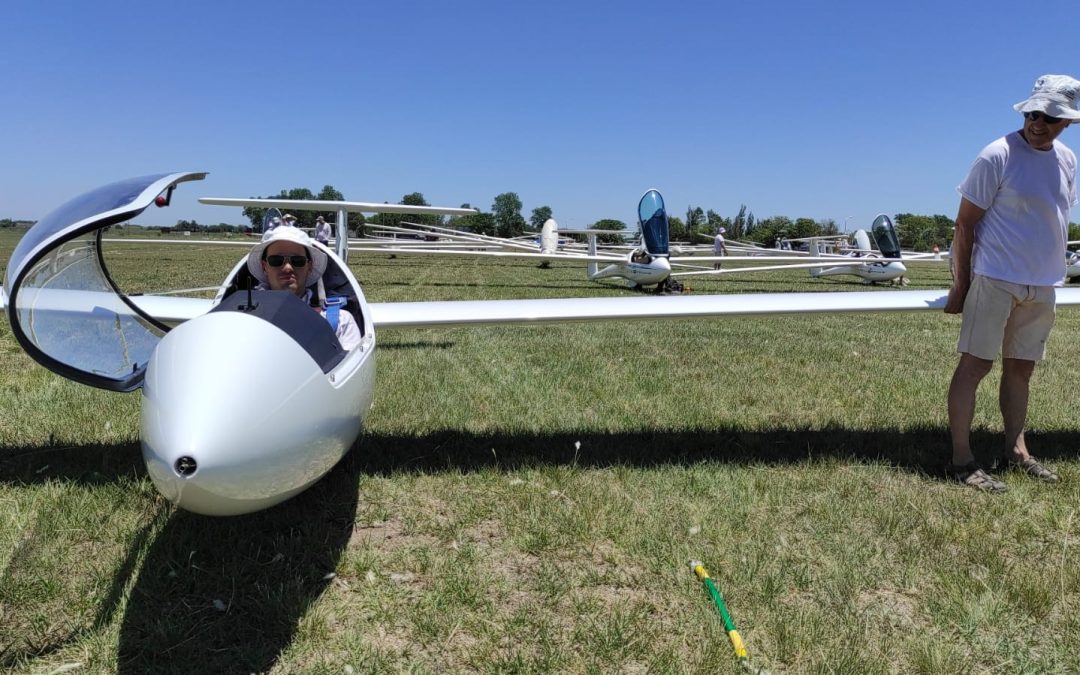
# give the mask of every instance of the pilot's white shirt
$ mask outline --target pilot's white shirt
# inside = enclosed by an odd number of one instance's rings
[[[361,336],[357,323],[351,313],[343,307],[339,310],[338,316],[339,318],[337,327],[335,332],[341,346],[346,350],[351,350],[360,344]],[[308,288],[302,299],[305,303],[310,305],[313,292],[312,288]],[[326,312],[325,308],[317,308],[317,311],[325,318]]]

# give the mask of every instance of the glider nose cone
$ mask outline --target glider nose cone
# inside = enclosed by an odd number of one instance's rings
[[[184,323],[163,337],[148,365],[142,400],[142,448],[148,472],[160,493],[183,509],[207,515],[236,515],[264,509],[301,491],[331,468],[356,435],[351,437],[311,411],[311,403],[320,401],[321,392],[329,388],[326,377],[302,348],[267,322],[236,312],[217,312]]]

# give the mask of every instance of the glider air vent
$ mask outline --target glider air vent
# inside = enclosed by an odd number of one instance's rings
[[[197,463],[194,458],[187,456],[182,456],[175,461],[174,469],[178,475],[185,478],[193,475],[197,469]]]

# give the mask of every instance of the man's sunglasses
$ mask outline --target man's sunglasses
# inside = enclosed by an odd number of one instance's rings
[[[1062,122],[1064,118],[1052,117],[1040,111],[1024,112],[1025,118],[1034,122],[1042,119],[1046,125],[1054,125]]]
[[[301,268],[306,266],[308,261],[308,257],[304,255],[269,255],[264,258],[268,265],[275,268],[283,266],[287,260],[293,268]]]

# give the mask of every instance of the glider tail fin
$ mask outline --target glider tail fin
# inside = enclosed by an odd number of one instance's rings
[[[553,254],[557,253],[558,243],[558,227],[557,222],[553,219],[549,218],[544,223],[541,230],[540,243],[540,253],[545,254]]]
[[[869,238],[865,230],[859,229],[854,234],[854,238],[857,250],[859,254],[866,254],[872,252],[872,249]]]
[[[822,245],[820,239],[812,239],[810,243],[810,254],[814,257],[821,257],[823,253]],[[826,268],[823,267],[814,267],[809,269],[809,272],[812,277],[816,277],[821,276],[822,271]]]

